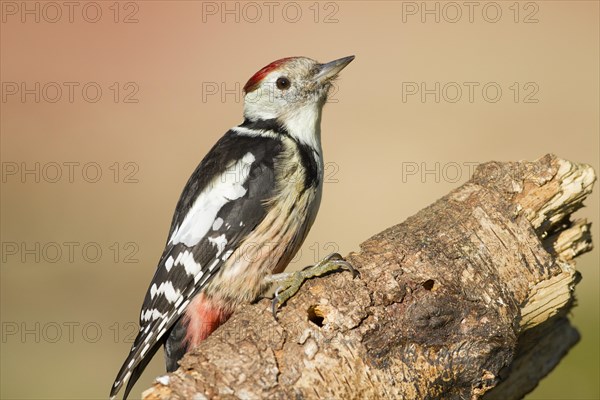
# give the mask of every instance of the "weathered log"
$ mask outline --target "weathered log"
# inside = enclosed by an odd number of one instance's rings
[[[566,317],[574,302],[574,288],[579,279],[573,260],[593,247],[587,221],[570,219],[592,189],[595,176],[592,168],[548,155],[534,162],[482,163],[468,182],[403,222],[361,243],[360,250],[346,258],[362,273],[353,280],[350,273],[336,273],[306,282],[298,294],[279,311],[278,321],[272,319],[269,299],[245,306],[195,350],[185,356],[178,371],[160,378],[142,397],[146,399],[270,398],[279,399],[454,398],[517,399],[532,390],[580,338]]]

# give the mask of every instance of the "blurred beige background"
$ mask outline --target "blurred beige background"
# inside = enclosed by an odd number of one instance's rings
[[[599,3],[594,1],[480,2],[469,3],[380,1],[263,3],[172,1],[52,3],[3,1],[0,31],[2,96],[1,127],[2,186],[1,191],[1,317],[2,323],[0,396],[4,399],[104,399],[129,348],[143,296],[163,248],[175,203],[190,173],[213,143],[230,127],[241,122],[241,87],[258,68],[283,56],[304,55],[325,61],[355,53],[357,59],[343,72],[323,119],[323,142],[328,169],[324,197],[319,216],[293,269],[313,262],[332,250],[348,253],[373,234],[408,217],[468,179],[475,163],[491,160],[533,160],[549,152],[599,168]],[[578,304],[571,315],[583,339],[528,399],[599,399],[599,253],[596,249],[578,260],[583,279],[577,288]],[[159,354],[133,390],[134,399],[165,369]],[[599,241],[598,187],[580,214],[593,222],[593,238]]]

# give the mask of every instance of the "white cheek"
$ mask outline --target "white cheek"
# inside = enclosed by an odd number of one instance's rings
[[[281,92],[280,91],[282,100],[285,104],[290,105],[293,107],[294,105],[299,106],[304,100],[301,96],[299,90],[295,87],[293,87],[289,89]]]
[[[286,106],[286,102],[284,98],[282,98],[281,93],[273,89],[273,85],[268,84],[264,88],[263,85],[253,92],[246,94],[245,99],[244,112],[245,116],[255,120],[260,119],[264,120],[276,118],[281,115]]]

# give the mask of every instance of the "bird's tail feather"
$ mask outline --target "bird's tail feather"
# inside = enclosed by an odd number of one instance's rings
[[[119,371],[110,392],[110,400],[114,399],[124,384],[127,383],[122,400],[125,400],[133,387],[154,355],[162,344],[162,341],[157,342],[150,348],[145,356],[140,358],[138,352],[134,351],[143,342],[144,336],[140,331],[133,344],[132,350]],[[131,361],[137,359],[140,360],[136,363]]]

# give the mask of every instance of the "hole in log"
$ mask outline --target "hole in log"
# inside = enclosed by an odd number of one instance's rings
[[[310,321],[319,327],[323,327],[324,316],[323,312],[316,306],[310,306],[307,311],[308,316],[308,320]]]
[[[435,281],[431,279],[429,279],[422,283],[423,288],[429,291],[431,291],[433,288],[435,284]]]

